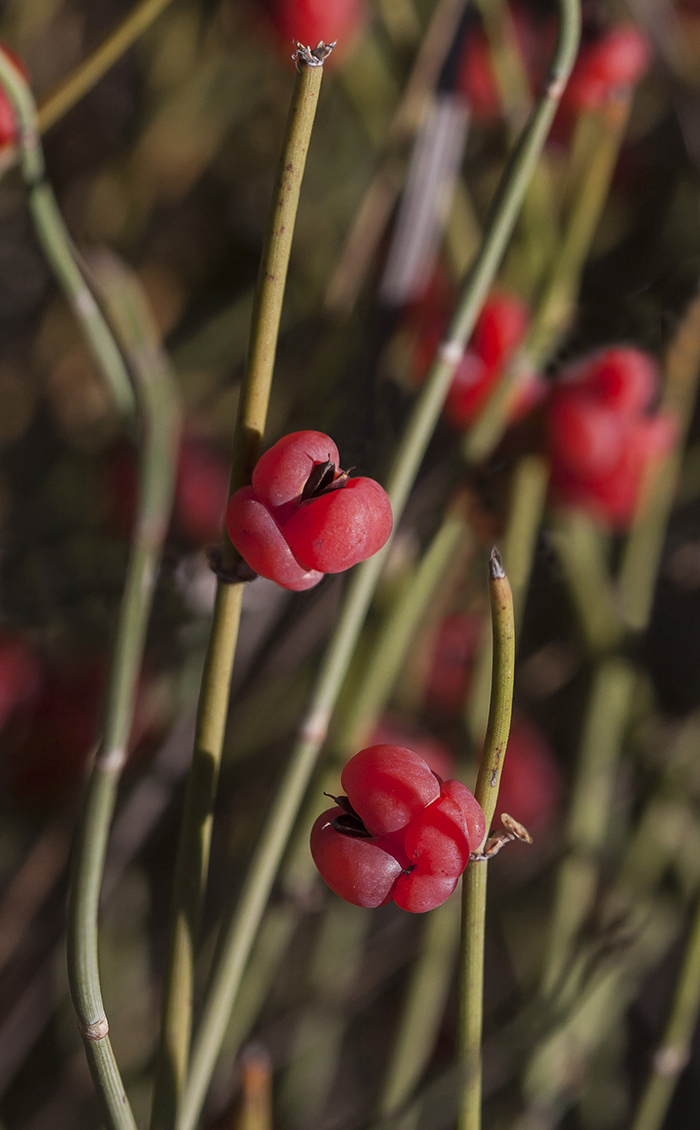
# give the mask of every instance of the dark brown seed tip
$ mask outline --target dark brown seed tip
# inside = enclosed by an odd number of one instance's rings
[[[492,550],[489,563],[489,577],[494,580],[499,579],[503,579],[505,576],[505,572],[500,554],[497,548],[495,546]]]

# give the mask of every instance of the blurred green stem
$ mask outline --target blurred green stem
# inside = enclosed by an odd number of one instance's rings
[[[88,343],[98,368],[109,387],[119,411],[126,414],[134,411],[135,403],[130,378],[121,355],[103,315],[84,277],[52,190],[45,178],[45,167],[38,131],[36,106],[30,89],[23,75],[5,53],[0,49],[0,83],[11,101],[19,127],[21,164],[23,177],[29,193],[29,204],[38,240]]]
[[[470,859],[463,881],[463,903],[461,945],[461,973],[458,1051],[462,1076],[457,1125],[459,1130],[481,1130],[481,1050],[483,1019],[483,978],[487,881],[487,859]],[[491,696],[488,722],[475,793],[485,815],[485,835],[488,835],[495,813],[500,781],[510,728],[515,660],[515,636],[512,593],[498,553],[494,548],[489,565],[489,585],[493,638],[493,658]],[[473,845],[476,852],[484,850],[482,845]]]
[[[576,937],[592,908],[597,888],[600,859],[610,824],[619,757],[635,684],[635,672],[627,662],[616,657],[602,662],[596,671],[587,709],[568,825],[568,853],[559,870],[541,987],[546,995],[552,993],[567,969]]]
[[[238,557],[225,533],[220,565],[228,579],[219,579],[199,701],[193,758],[189,775],[175,869],[168,955],[163,990],[161,1039],[157,1063],[152,1118],[152,1127],[167,1130],[175,1125],[188,1067],[192,1022],[195,953],[200,913],[208,871],[214,803],[228,708],[230,681],[237,639],[244,583],[233,579]],[[249,482],[260,452],[274,366],[281,310],[300,190],[324,68],[299,61],[259,270],[246,365],[234,438],[230,493]]]
[[[276,873],[327,730],[337,698],[388,551],[388,546],[358,568],[349,584],[337,626],[321,664],[318,682],[286,771],[270,811],[234,913],[222,929],[222,941],[206,995],[201,1023],[193,1045],[192,1064],[178,1130],[192,1130],[197,1122],[233,1002]],[[414,407],[397,452],[387,485],[396,524],[399,520],[441,410],[452,379],[515,224],[526,189],[577,51],[580,26],[579,0],[560,0],[561,21],[557,46],[548,83],[516,147],[494,199],[482,246],[466,279],[460,303]]]
[[[465,521],[456,516],[448,516],[436,534],[414,574],[398,595],[380,629],[376,643],[367,661],[360,684],[354,696],[337,744],[342,753],[355,752],[368,738],[388,700],[398,676],[408,648],[428,604],[466,533]]]
[[[591,517],[582,510],[562,509],[554,513],[550,537],[559,558],[581,626],[589,652],[594,656],[602,655],[615,649],[622,641],[623,629],[609,572],[606,553],[608,544],[605,534]]]
[[[653,1058],[651,1072],[647,1078],[631,1130],[662,1130],[678,1079],[690,1058],[691,1042],[700,1012],[700,904],[696,912],[669,1016],[661,1043]]]
[[[610,101],[602,110],[586,114],[578,125],[585,138],[579,147],[585,149],[585,160],[579,158],[581,171],[576,182],[571,206],[565,221],[564,234],[552,253],[551,264],[524,344],[499,382],[474,428],[465,438],[464,447],[465,459],[476,464],[485,459],[502,437],[508,421],[521,376],[540,369],[549,357],[569,325],[580,283],[581,273],[600,219],[629,115],[630,95],[626,93]]]
[[[140,668],[160,555],[170,516],[180,422],[176,387],[138,284],[116,260],[102,256],[97,263],[95,273],[103,299],[134,373],[143,435],[140,475],[140,497],[111,667],[103,733],[78,826],[74,848],[68,917],[68,965],[72,996],[90,1068],[110,1130],[133,1130],[134,1122],[111,1048],[100,986],[98,955],[98,908],[107,841],[120,774],[127,757]]]

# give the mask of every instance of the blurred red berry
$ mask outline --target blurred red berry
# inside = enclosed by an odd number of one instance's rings
[[[539,729],[522,715],[514,713],[501,779],[496,814],[506,813],[520,822],[535,836],[542,834],[553,824],[559,812],[563,794],[563,784],[560,769],[553,753]]]
[[[425,692],[426,706],[432,711],[449,715],[457,714],[464,708],[473,662],[481,635],[482,625],[480,618],[466,612],[456,612],[445,618],[440,625],[436,634]]]
[[[17,129],[14,110],[10,101],[4,90],[0,90],[0,147],[13,143],[17,136]],[[25,79],[29,79],[29,73],[25,63],[15,52],[3,43],[0,47],[5,55],[9,57],[16,68]]]
[[[652,58],[650,39],[634,24],[621,24],[608,30],[593,42],[585,45],[581,48],[562,101],[564,107],[578,111],[594,109],[603,105],[616,89],[635,86],[647,72]]]
[[[487,36],[481,27],[473,27],[467,32],[458,67],[457,87],[465,97],[476,120],[489,124],[499,118],[503,111],[502,101],[491,57],[491,51]],[[516,45],[529,81],[531,91],[534,95],[543,77],[554,43],[553,26],[549,20],[535,22],[531,13],[518,6],[509,6],[510,18]]]
[[[562,503],[581,507],[613,528],[625,528],[635,514],[648,465],[665,456],[673,444],[675,433],[673,421],[664,414],[645,411],[653,399],[658,382],[658,370],[652,358],[633,348],[615,347],[594,355],[570,369],[552,395],[548,412],[549,440],[554,491]]]
[[[328,44],[337,40],[337,46],[331,58],[335,58],[351,46],[362,25],[365,14],[364,0],[268,0],[267,8],[281,49],[291,54],[294,40],[313,48],[321,41]]]
[[[42,666],[36,655],[22,639],[3,632],[0,636],[0,731],[4,728],[11,716],[17,711],[30,709],[40,692],[42,677]]]
[[[187,438],[180,445],[175,493],[175,523],[179,532],[195,545],[202,546],[218,541],[221,534],[228,495],[230,472],[229,462],[203,441]]]

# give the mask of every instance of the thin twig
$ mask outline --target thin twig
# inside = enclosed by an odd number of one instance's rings
[[[458,1117],[458,1130],[481,1130],[481,1049],[483,1018],[483,977],[487,875],[487,859],[480,857],[469,861],[463,882],[463,904],[461,941],[462,955],[458,1048],[462,1077],[462,1086]],[[493,637],[493,659],[491,697],[488,722],[475,793],[484,813],[487,836],[494,816],[511,720],[515,658],[515,637],[512,593],[498,553],[494,548],[489,566],[489,584]],[[478,854],[484,845],[474,845],[474,851]]]
[[[146,632],[162,546],[170,516],[180,419],[175,385],[139,286],[117,261],[104,255],[95,267],[95,275],[116,330],[134,373],[143,431],[139,504],[112,660],[103,733],[76,834],[69,904],[68,939],[68,965],[72,996],[94,1083],[102,1100],[109,1130],[131,1130],[135,1125],[111,1048],[100,986],[98,954],[98,910],[106,848],[120,774],[126,761]]]
[[[227,714],[231,675],[239,624],[244,583],[219,580],[202,681],[194,748],[176,862],[168,955],[163,992],[161,1038],[153,1103],[152,1126],[162,1128],[174,1126],[187,1071],[192,1023],[193,972],[199,919],[208,870],[214,803]],[[285,284],[300,190],[324,67],[306,64],[300,58],[269,215],[254,304],[248,353],[234,440],[230,493],[249,482],[259,454],[265,425]],[[229,573],[238,558],[225,534],[221,567]]]

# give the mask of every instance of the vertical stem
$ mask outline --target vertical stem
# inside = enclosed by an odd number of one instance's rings
[[[98,274],[112,319],[132,363],[143,424],[139,508],[118,621],[108,689],[104,730],[76,832],[68,913],[68,969],[72,996],[92,1076],[102,1102],[109,1130],[134,1130],[135,1125],[111,1048],[100,986],[98,954],[98,909],[105,855],[120,774],[126,760],[144,644],[160,556],[170,514],[179,431],[179,416],[175,387],[139,288],[114,260],[103,260]]]
[[[191,1067],[178,1130],[194,1130],[240,981],[277,870],[317,758],[327,734],[330,719],[388,550],[388,546],[359,567],[349,585],[338,623],[324,655],[316,688],[255,852],[236,909],[222,929],[221,944],[213,969],[193,1050]],[[516,221],[527,186],[575,58],[580,30],[579,0],[560,0],[560,23],[558,41],[548,83],[511,157],[493,203],[480,250],[464,284],[461,300],[449,328],[448,333],[415,404],[397,452],[387,486],[396,524],[399,520],[441,410],[447,391]]]
[[[219,578],[199,702],[194,748],[176,861],[167,964],[163,990],[161,1040],[157,1063],[152,1120],[154,1129],[174,1126],[188,1066],[192,1021],[194,964],[199,917],[208,870],[214,803],[227,714],[230,683],[238,632],[243,591],[242,583]],[[324,67],[299,60],[294,90],[275,185],[257,283],[246,366],[235,431],[231,478],[231,493],[250,480],[262,443],[275,357],[281,310],[300,190]],[[239,558],[225,533],[221,567],[228,576]]]
[[[458,1048],[462,1078],[461,1100],[458,1115],[458,1130],[481,1130],[481,1051],[483,1016],[483,977],[487,880],[487,860],[473,858],[468,865],[463,882],[462,954]],[[489,584],[493,637],[493,659],[491,698],[488,723],[475,794],[485,814],[487,836],[496,810],[499,786],[510,727],[515,661],[515,638],[512,593],[498,553],[494,548],[489,567]],[[475,845],[478,852],[484,845]]]

